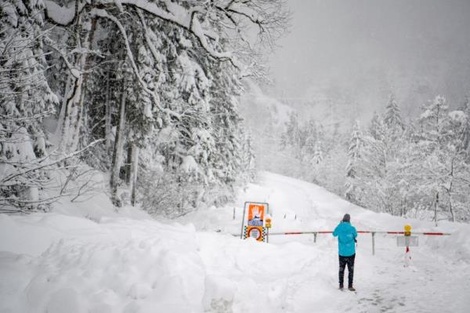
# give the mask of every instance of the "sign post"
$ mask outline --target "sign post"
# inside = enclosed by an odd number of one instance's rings
[[[268,230],[271,226],[271,219],[269,215],[269,204],[260,202],[245,202],[243,214],[242,229],[241,234],[241,238],[245,239],[250,237],[254,238],[258,241],[263,241],[268,242],[268,236],[269,232]]]
[[[408,225],[408,224],[404,226],[404,232],[406,248],[405,249],[405,266],[409,266],[411,262],[411,258],[409,246],[410,245],[411,229],[411,225]]]
[[[398,237],[397,238],[397,245],[400,246],[404,246],[405,248],[405,265],[403,266],[407,267],[411,265],[411,259],[410,246],[418,246],[418,237],[416,236],[411,236],[411,225],[405,225],[404,228],[404,233],[403,231],[404,236]]]

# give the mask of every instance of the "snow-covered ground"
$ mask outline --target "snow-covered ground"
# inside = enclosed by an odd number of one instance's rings
[[[177,221],[156,221],[132,208],[123,209],[118,214],[112,211],[105,197],[98,197],[88,203],[82,203],[80,211],[65,206],[53,213],[24,216],[0,215],[0,312],[99,313],[182,312],[437,312],[469,312],[470,301],[470,225],[441,222],[438,227],[431,223],[376,214],[353,205],[315,185],[270,173],[263,173],[259,184],[251,184],[233,205],[222,208],[209,208],[190,214]],[[375,255],[372,255],[372,236],[360,233],[356,260],[355,281],[357,293],[338,291],[337,286],[337,247],[335,239],[329,234],[319,234],[315,243],[312,235],[269,236],[269,244],[239,238],[242,215],[244,201],[269,202],[274,224],[270,232],[332,230],[346,212],[351,213],[351,222],[359,230],[402,231],[405,224],[410,224],[414,231],[430,231],[451,232],[451,236],[419,236],[419,246],[411,248],[412,266],[404,267],[404,247],[397,247],[396,235],[375,234]]]

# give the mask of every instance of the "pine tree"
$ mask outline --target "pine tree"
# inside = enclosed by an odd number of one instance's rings
[[[396,215],[400,215],[405,212],[400,201],[403,195],[401,175],[402,168],[402,156],[403,147],[407,145],[405,128],[397,102],[392,94],[386,106],[383,120],[379,119],[374,119],[371,127],[374,131],[373,135],[374,139],[369,141],[368,158],[371,179],[369,185],[371,189],[370,194],[374,200],[373,206],[379,211],[381,211]]]
[[[392,94],[386,107],[383,122],[387,129],[392,132],[395,136],[399,136],[404,129],[404,125],[401,117],[400,110],[393,94]]]
[[[385,126],[382,118],[378,115],[376,111],[375,110],[372,119],[370,123],[369,130],[370,135],[376,140],[383,141],[385,136]]]
[[[441,96],[437,96],[432,102],[429,102],[422,107],[422,112],[418,119],[422,132],[422,138],[428,145],[428,153],[444,145],[448,134],[449,116],[448,118],[449,109],[445,98]]]
[[[421,156],[421,162],[415,164],[421,177],[421,188],[424,193],[422,197],[427,199],[430,204],[429,209],[433,209],[433,219],[437,222],[440,218],[440,216],[448,207],[450,215],[453,215],[452,206],[452,198],[451,193],[453,181],[455,164],[456,148],[452,143],[456,142],[451,139],[452,133],[450,129],[450,121],[448,107],[445,98],[441,96],[437,96],[433,101],[422,107],[423,111],[420,116],[418,121],[421,128],[419,144],[417,148]]]
[[[319,165],[323,160],[323,154],[321,148],[321,142],[317,142],[315,145],[314,152],[312,160],[312,163],[315,165]]]
[[[363,140],[359,124],[359,121],[355,121],[352,132],[351,137],[349,141],[348,154],[348,163],[346,169],[346,186],[345,196],[347,200],[357,204],[361,204],[361,195],[362,191],[361,184],[362,164],[363,160]]]
[[[47,135],[42,124],[43,119],[54,113],[54,106],[58,100],[49,88],[45,75],[46,66],[43,51],[43,36],[41,29],[44,24],[41,13],[44,6],[43,1],[3,1],[0,8],[0,49],[2,53],[0,57],[0,168],[0,206],[9,205],[24,209],[35,208],[52,200],[42,190],[49,179],[46,169],[48,161],[47,142]]]
[[[462,126],[461,134],[460,138],[461,146],[462,151],[470,152],[470,96],[467,96],[465,100],[465,101],[460,109],[461,112],[463,112],[465,119]]]
[[[297,159],[301,160],[302,138],[302,132],[298,115],[295,113],[291,113],[289,116],[289,120],[286,125],[286,129],[285,132],[282,136],[281,140],[281,144],[283,148],[289,150],[292,155]]]

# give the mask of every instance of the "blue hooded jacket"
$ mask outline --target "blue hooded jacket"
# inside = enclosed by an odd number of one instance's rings
[[[354,255],[356,251],[355,246],[355,240],[357,236],[357,232],[354,226],[347,222],[342,221],[335,229],[333,232],[333,236],[338,237],[338,251],[340,256],[344,256],[346,257]]]

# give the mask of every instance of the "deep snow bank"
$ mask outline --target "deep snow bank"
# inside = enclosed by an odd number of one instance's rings
[[[38,214],[25,217],[0,217],[0,225],[2,242],[0,245],[1,269],[2,282],[0,286],[0,312],[47,312],[51,313],[76,312],[151,312],[157,307],[163,311],[174,312],[202,312],[205,270],[198,252],[194,227],[165,225],[154,221],[140,221],[123,218],[102,218],[98,224],[83,218],[46,214]],[[38,255],[34,255],[47,246],[49,247]]]

